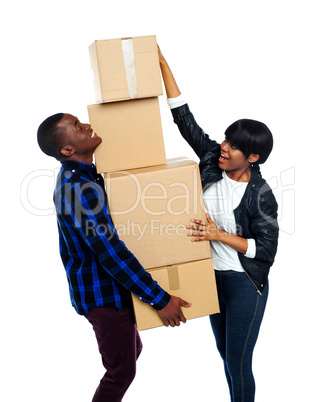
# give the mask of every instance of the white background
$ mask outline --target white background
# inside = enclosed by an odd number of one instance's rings
[[[257,385],[256,401],[313,401],[311,364],[313,360],[313,286],[312,234],[311,169],[313,153],[313,14],[311,1],[270,0],[170,1],[80,1],[11,1],[1,7],[1,132],[2,136],[1,215],[2,248],[1,275],[1,400],[7,402],[26,400],[34,402],[89,402],[103,371],[92,329],[86,320],[76,314],[70,303],[65,275],[58,252],[58,237],[52,201],[55,173],[60,164],[40,152],[36,140],[37,127],[47,116],[61,111],[77,115],[82,122],[88,122],[86,105],[94,102],[88,47],[94,40],[139,35],[157,35],[158,42],[199,124],[218,141],[222,140],[225,128],[235,120],[246,117],[264,121],[274,134],[275,142],[273,153],[262,170],[263,175],[272,185],[280,206],[280,243],[277,258],[270,275],[270,296],[254,357],[254,368]],[[185,401],[228,401],[228,392],[221,361],[216,350],[208,316],[175,328],[161,328],[142,332],[144,349],[138,364],[138,373],[125,398],[125,402]],[[167,157],[184,155],[198,160],[181,138],[172,120],[164,95],[160,99],[162,121]]]

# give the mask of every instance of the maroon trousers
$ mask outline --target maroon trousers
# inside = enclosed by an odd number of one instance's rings
[[[92,325],[95,332],[96,337],[103,364],[106,370],[104,377],[102,378],[93,398],[92,402],[120,402],[135,376],[136,372],[136,361],[140,354],[142,349],[142,343],[137,329],[134,323],[133,313],[129,308],[121,309],[117,309],[105,307],[97,307],[89,312],[85,316]]]

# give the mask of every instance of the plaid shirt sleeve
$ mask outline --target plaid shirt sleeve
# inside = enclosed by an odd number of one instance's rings
[[[144,301],[151,304],[157,311],[166,306],[169,301],[171,296],[167,293],[153,280],[151,276],[142,266],[132,253],[128,250],[123,242],[119,239],[107,208],[106,203],[104,189],[96,183],[91,181],[73,182],[64,187],[62,204],[64,209],[63,215],[69,223],[89,247],[97,256],[103,268],[116,280],[126,288]]]

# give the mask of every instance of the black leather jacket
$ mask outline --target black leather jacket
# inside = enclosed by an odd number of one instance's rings
[[[251,177],[244,195],[239,205],[234,211],[235,219],[237,227],[237,235],[246,238],[251,238],[255,239],[256,245],[256,254],[255,258],[246,258],[243,253],[238,253],[240,261],[247,275],[258,291],[261,294],[266,284],[270,268],[274,261],[277,250],[279,229],[277,219],[277,214],[278,206],[275,198],[270,188],[261,175],[259,167],[252,166]],[[212,184],[222,179],[222,171],[218,166],[218,161],[221,151],[220,144],[210,138],[197,124],[187,104],[171,110],[176,124],[177,124],[182,135],[196,153],[200,160],[199,164],[203,189],[204,191]]]

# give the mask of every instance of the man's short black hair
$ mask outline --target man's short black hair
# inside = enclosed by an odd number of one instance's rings
[[[258,154],[261,158],[254,164],[261,164],[266,161],[273,147],[273,137],[271,132],[265,124],[255,120],[247,119],[241,119],[230,125],[225,132],[225,138],[230,144],[241,151],[247,159],[252,154]]]
[[[43,152],[49,156],[55,157],[58,161],[62,155],[60,151],[62,147],[62,142],[63,130],[57,127],[57,123],[59,123],[63,117],[65,113],[58,113],[49,117],[41,123],[38,129],[37,134],[37,139],[39,146]]]

